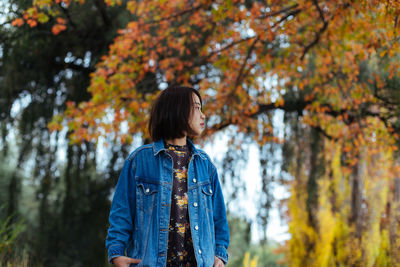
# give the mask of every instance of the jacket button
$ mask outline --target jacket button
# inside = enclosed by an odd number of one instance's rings
[[[194,178],[192,181],[195,183],[198,181]]]
[[[148,188],[144,191],[147,193],[150,191]]]
[[[194,202],[193,206],[196,207],[198,206],[197,202]]]
[[[199,228],[197,224],[194,228],[196,229],[194,230],[198,230]]]
[[[209,189],[209,192],[212,193],[212,189]]]
[[[200,254],[203,252],[199,249],[198,252]]]

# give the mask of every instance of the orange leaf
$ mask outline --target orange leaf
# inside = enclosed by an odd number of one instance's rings
[[[66,24],[66,20],[62,18],[59,17],[56,19],[58,24]]]
[[[24,20],[21,18],[16,18],[18,19],[14,19],[11,24],[13,26],[17,26],[19,27],[23,25],[24,24]]]
[[[63,32],[66,28],[66,26],[61,24],[55,24],[52,28],[52,32],[54,35],[58,35],[62,30]]]
[[[32,28],[36,26],[37,25],[37,21],[32,19],[28,19],[27,24],[30,24],[28,25]]]

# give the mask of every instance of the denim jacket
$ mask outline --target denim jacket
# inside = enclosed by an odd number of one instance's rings
[[[162,139],[152,144],[141,146],[129,155],[125,162],[119,178],[113,199],[109,219],[110,224],[106,241],[109,261],[118,256],[125,255],[129,257],[142,260],[139,264],[130,266],[166,266],[169,223],[170,219],[171,195],[173,179],[173,164],[171,156],[167,152]],[[188,144],[191,148],[192,154],[188,169],[188,211],[195,255],[198,266],[207,267],[213,267],[215,255],[227,263],[228,259],[227,249],[229,244],[229,230],[224,201],[216,169],[209,157],[204,151],[196,148],[188,138]]]

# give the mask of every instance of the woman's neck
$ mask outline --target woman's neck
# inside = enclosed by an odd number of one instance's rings
[[[185,137],[172,139],[166,140],[166,143],[169,144],[180,146],[185,146],[187,144],[186,137],[185,135]]]

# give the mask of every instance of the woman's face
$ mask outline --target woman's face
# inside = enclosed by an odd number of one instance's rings
[[[192,134],[196,136],[200,135],[204,129],[205,125],[205,116],[202,112],[202,108],[201,103],[199,97],[195,94],[193,92],[193,106],[190,115],[189,120],[189,124],[193,132]]]

